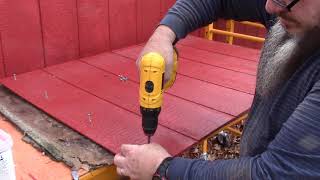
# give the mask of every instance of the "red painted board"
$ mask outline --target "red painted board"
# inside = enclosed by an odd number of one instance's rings
[[[178,74],[182,75],[195,78],[203,81],[208,82],[221,86],[229,88],[250,94],[254,94],[255,86],[255,76],[226,69],[217,67],[210,65],[185,59],[183,58],[179,58]],[[132,47],[114,51],[113,52],[132,59],[135,60],[140,52],[143,46],[132,46]],[[183,56],[182,53],[180,53],[180,56]]]
[[[52,65],[68,61],[79,57],[79,44],[78,31],[77,8],[77,0],[49,0],[51,1],[44,0],[40,0],[41,15],[44,40],[45,54],[46,61],[46,65]]]
[[[256,61],[257,62],[260,56],[260,51],[255,49],[243,47],[235,45],[231,45],[224,43],[214,41],[206,40],[202,38],[197,37],[193,36],[189,36],[184,39],[178,42],[182,45],[190,46],[196,48],[226,55],[254,61]]]
[[[234,116],[237,116],[245,111],[249,109],[252,103],[253,95],[252,95],[235,90],[227,88],[210,83],[200,81],[196,79],[183,76],[177,76],[175,84],[167,91],[170,93],[178,96],[214,109]]]
[[[104,0],[78,0],[78,10],[79,32],[80,54],[81,57],[93,55],[100,53],[104,51],[109,50],[110,46],[109,38],[108,7],[108,1]]]
[[[4,61],[2,47],[1,30],[0,32],[0,79],[5,77],[5,76]]]
[[[237,116],[248,109],[251,105],[252,101],[252,95],[228,88],[212,84],[209,79],[208,82],[198,79],[217,77],[222,79],[220,84],[228,85],[228,81],[232,82],[229,86],[240,89],[243,87],[251,87],[255,81],[254,77],[250,79],[252,84],[246,82],[242,75],[239,77],[243,79],[237,79],[237,74],[233,74],[233,76],[227,76],[225,77],[220,74],[213,74],[216,76],[212,76],[214,70],[202,66],[204,65],[194,63],[185,65],[185,61],[181,61],[183,74],[185,74],[199,78],[197,79],[191,78],[187,76],[178,76],[175,84],[168,92],[173,95],[208,107],[235,116]],[[84,59],[85,62],[103,70],[113,73],[115,75],[123,75],[127,77],[131,80],[137,83],[139,82],[137,68],[136,70],[135,62],[126,58],[109,53],[105,53],[97,56]],[[210,80],[214,82],[220,80]],[[239,88],[235,85],[241,86]],[[198,92],[196,93],[189,93],[191,92]],[[216,100],[212,100],[213,97]]]
[[[151,0],[153,1],[147,0],[137,0],[137,17],[138,39],[138,43],[147,41],[159,23],[161,19],[161,0]]]
[[[188,59],[194,61],[199,62],[218,67],[238,72],[244,73],[255,76],[257,71],[257,62],[252,61],[234,57],[222,54],[211,52],[210,52],[203,50],[181,45],[177,45],[180,57]]]
[[[43,50],[41,29],[40,22],[38,1],[36,0],[24,1],[26,0],[11,0],[5,1],[7,4],[7,18],[5,27],[1,33],[2,39],[2,45],[5,65],[7,76],[10,76],[15,73],[16,74],[25,72],[44,67],[44,59]]]
[[[161,4],[162,2],[161,7],[161,12],[162,16],[166,15],[167,11],[173,6],[176,1],[177,0],[161,0]]]
[[[181,74],[208,82],[221,86],[233,89],[239,91],[251,94],[254,94],[256,77],[254,76],[229,70],[200,63],[181,58],[180,60],[178,73],[179,72]]]
[[[147,139],[142,130],[140,117],[81,90],[50,75],[40,70],[17,76],[17,81],[8,78],[3,81],[4,85],[49,114],[106,148],[115,153],[119,152],[120,144],[127,143],[141,144],[146,143]],[[195,141],[180,134],[166,128],[159,126],[155,135],[152,140],[164,146],[171,153],[175,155],[181,152],[193,144]],[[87,113],[91,113],[90,120]],[[47,93],[47,99],[46,97],[45,90]]]
[[[47,68],[48,71],[58,77],[78,87],[120,107],[136,114],[140,116],[138,97],[139,84],[130,80],[125,82],[121,81],[118,76],[106,72],[84,63],[77,61],[73,61],[64,64]],[[162,107],[162,111],[159,118],[159,122],[164,126],[174,130],[189,137],[199,140],[213,131],[230,121],[233,117],[224,113],[219,112],[182,99],[171,95],[165,95],[165,102]],[[113,68],[118,68],[122,69],[121,65]],[[90,62],[94,61],[93,58]],[[108,59],[109,62],[112,59]]]
[[[136,44],[137,40],[137,23],[136,0],[109,0],[109,11],[110,33],[110,43],[111,49],[115,49],[120,48],[131,45]]]
[[[119,55],[135,60],[137,59],[139,55],[143,48],[143,46],[134,45],[136,46],[131,46],[129,47],[116,50],[112,51],[113,52]]]

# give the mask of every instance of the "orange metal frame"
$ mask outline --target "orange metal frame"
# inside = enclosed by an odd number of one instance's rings
[[[226,31],[213,28],[213,24],[211,24],[206,27],[205,36],[206,39],[213,40],[213,38],[214,34],[218,34],[227,36],[227,39],[226,39],[229,44],[233,44],[234,37],[235,38],[239,38],[248,40],[256,42],[261,42],[261,43],[265,41],[265,38],[258,37],[239,33],[235,33],[234,30],[235,25],[234,20],[228,20],[226,26]],[[243,22],[239,22],[246,25],[253,26],[259,28],[263,28],[265,27],[261,24],[252,22],[244,21]]]

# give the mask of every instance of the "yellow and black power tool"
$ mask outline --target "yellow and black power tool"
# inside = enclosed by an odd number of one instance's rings
[[[158,117],[161,110],[163,99],[163,95],[164,91],[171,87],[175,81],[177,69],[177,65],[178,55],[176,49],[174,49],[174,64],[173,71],[171,74],[170,80],[164,84],[165,63],[165,59],[158,53],[151,52],[144,55],[141,60],[140,65],[140,90],[139,92],[140,110],[142,117],[142,125],[144,133],[148,136],[148,143],[150,143],[151,137],[156,131],[158,124]]]

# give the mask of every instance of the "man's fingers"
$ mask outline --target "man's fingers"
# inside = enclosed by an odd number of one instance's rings
[[[114,163],[117,167],[122,168],[125,166],[126,162],[126,158],[122,156],[119,154],[117,154],[114,158]]]
[[[123,176],[128,176],[127,171],[126,173],[125,169],[117,167],[117,169],[116,170],[118,175]]]
[[[139,146],[135,145],[133,145],[125,144],[121,146],[121,151],[122,155],[126,157],[128,154],[136,148]]]

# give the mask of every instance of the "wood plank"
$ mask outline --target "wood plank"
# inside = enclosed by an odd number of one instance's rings
[[[4,58],[2,45],[1,30],[0,32],[0,79],[5,77],[4,60]]]
[[[135,44],[137,41],[137,23],[136,0],[109,0],[109,11],[110,33],[110,43],[111,49],[113,49],[122,48],[122,47]]]
[[[7,76],[10,76],[15,73],[21,73],[44,67],[44,60],[42,40],[39,11],[38,2],[37,0],[32,0],[28,1],[22,0],[11,0],[3,2],[6,3],[7,11],[6,15],[2,18],[7,18],[1,33],[2,38],[2,42],[5,65]]]
[[[146,143],[146,138],[141,128],[141,121],[140,117],[90,94],[72,86],[41,70],[37,70],[32,72],[17,76],[17,80],[13,80],[8,78],[3,81],[4,85],[16,93],[51,115],[109,150],[114,153],[119,152],[120,144],[127,143],[141,144]],[[152,141],[163,145],[171,153],[175,155],[192,145],[195,141],[180,134],[166,128],[160,125]],[[91,119],[88,118],[88,113],[91,113]],[[94,78],[89,81],[95,81]],[[48,92],[46,96],[44,92]],[[108,84],[110,89],[110,84]]]
[[[258,62],[260,55],[260,51],[255,49],[243,47],[235,45],[231,45],[224,43],[206,40],[202,38],[197,37],[193,36],[187,36],[186,38],[178,42],[182,45],[190,46],[196,48],[209,51],[211,52],[218,53],[230,56],[238,57],[238,58],[250,60]]]
[[[69,60],[74,59],[79,57],[79,42],[78,31],[77,8],[77,0],[67,0],[69,1],[61,0],[49,0],[51,1],[44,0],[40,0],[40,4],[44,42],[45,51],[46,65],[51,65],[60,63],[65,62]]]
[[[110,49],[109,35],[108,10],[108,0],[78,0],[78,9],[79,31],[80,55],[81,57],[93,55],[103,52]]]
[[[248,79],[244,79],[251,76],[239,77],[236,73],[229,76],[221,76],[227,73],[212,69],[207,66],[200,64],[196,64],[186,60],[180,63],[179,75],[178,75],[174,85],[168,92],[171,94],[179,97],[211,108],[231,115],[236,116],[245,111],[250,107],[252,100],[252,95],[237,91],[229,88],[234,86],[234,89],[246,90],[251,93],[253,93],[255,78]],[[116,75],[123,75],[127,77],[131,80],[137,83],[139,82],[138,73],[136,69],[135,62],[123,57],[109,53],[105,53],[94,57],[84,59],[85,62],[101,69],[112,73]],[[187,77],[189,76],[180,76],[180,74],[184,74],[199,78],[198,79]],[[213,83],[228,85],[230,87],[223,87],[219,85],[211,84]],[[207,79],[208,83],[200,79]],[[198,92],[196,93],[189,93],[191,92]],[[217,77],[218,79],[214,78],[211,77]],[[219,77],[221,77],[219,83]],[[253,87],[250,89],[247,87]]]
[[[138,43],[139,43],[147,41],[157,26],[161,19],[161,0],[151,0],[153,1],[147,0],[137,0],[137,13]]]
[[[136,114],[136,115],[140,115],[138,91],[140,85],[136,82],[128,81],[124,82],[120,80],[118,76],[111,74],[82,62],[77,61],[73,61],[60,65],[47,68],[48,71],[58,77],[76,86],[120,107]],[[159,117],[159,123],[164,126],[174,130],[189,137],[199,140],[221,126],[234,117],[198,105],[174,96],[166,94],[164,100],[164,104],[162,108],[162,111]],[[117,61],[117,58],[109,59],[104,58],[104,61]],[[112,69],[122,69],[122,66],[117,66]],[[92,58],[89,62],[95,61]]]
[[[204,50],[194,48],[186,46],[181,45],[177,45],[180,57],[190,60],[207,64],[214,66],[219,67],[226,69],[244,73],[255,76],[257,71],[257,63],[253,61],[247,60],[242,59],[218,53],[209,52]]]
[[[250,94],[254,94],[255,88],[255,76],[242,73],[222,68],[217,67],[202,63],[197,62],[182,58],[179,58],[178,74],[190,77],[203,81],[213,83],[213,84],[229,88]],[[137,59],[138,56],[143,47],[139,46],[132,46],[132,47],[120,49],[112,52],[114,52],[121,55],[125,57],[131,58],[133,60]],[[192,51],[196,49],[191,49],[190,53],[192,57]],[[181,56],[187,52],[183,52],[179,55]],[[215,59],[212,60],[215,61]]]
[[[161,12],[162,16],[165,16],[168,10],[173,6],[176,1],[177,0],[162,0],[161,3],[162,3],[161,6]]]

